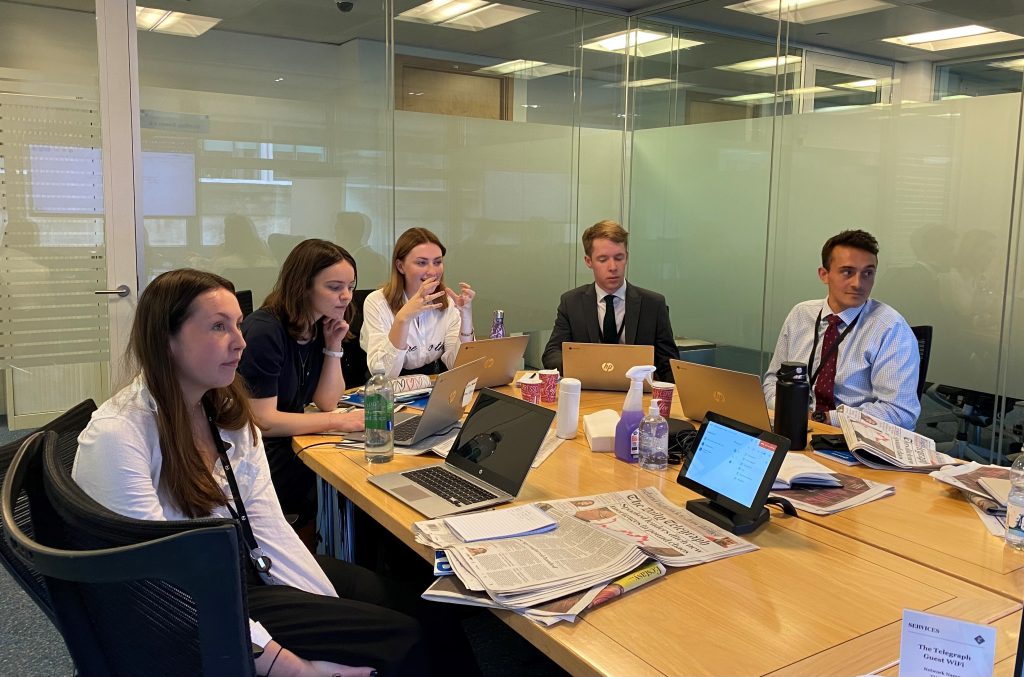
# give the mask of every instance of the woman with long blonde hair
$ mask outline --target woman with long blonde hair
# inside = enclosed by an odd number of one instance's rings
[[[390,279],[382,288],[369,294],[363,306],[364,322],[359,342],[367,354],[367,363],[371,370],[378,364],[383,365],[388,378],[413,373],[434,374],[452,368],[460,343],[475,340],[471,305],[475,292],[468,283],[460,282],[458,293],[444,283],[444,257],[447,250],[435,234],[424,228],[413,228],[404,232],[396,242],[392,258]]]

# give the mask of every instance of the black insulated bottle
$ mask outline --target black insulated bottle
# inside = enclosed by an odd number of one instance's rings
[[[805,450],[807,443],[808,419],[810,388],[807,377],[807,366],[799,362],[783,362],[777,373],[774,428],[775,433],[789,438],[791,442],[790,450]]]

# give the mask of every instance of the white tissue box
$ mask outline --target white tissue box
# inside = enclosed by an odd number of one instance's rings
[[[610,408],[583,416],[583,426],[587,441],[592,451],[597,452],[610,452],[614,450],[615,438],[615,430],[621,416]]]

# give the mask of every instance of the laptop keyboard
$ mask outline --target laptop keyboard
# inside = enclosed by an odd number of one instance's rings
[[[404,476],[442,498],[457,506],[463,506],[497,498],[497,496],[471,483],[448,471],[443,466],[437,465],[406,472]]]
[[[395,440],[401,442],[410,441],[415,435],[421,416],[417,415],[402,422],[394,427],[393,431]]]

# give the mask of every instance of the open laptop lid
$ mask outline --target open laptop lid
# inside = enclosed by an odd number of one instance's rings
[[[649,345],[600,344],[565,342],[562,344],[563,376],[579,379],[583,389],[594,390],[627,391],[630,385],[630,381],[625,374],[632,366],[654,364],[654,347]],[[645,391],[650,392],[650,386],[645,381]]]
[[[759,429],[768,431],[772,430],[759,376],[678,360],[670,360],[671,365],[681,407],[686,418],[695,421],[702,420],[710,410]]]
[[[472,396],[476,381],[483,368],[483,359],[478,359],[437,375],[430,396],[421,416],[416,434],[409,443],[414,443],[421,439],[455,423],[462,415]]]
[[[476,389],[508,385],[513,379],[529,342],[529,336],[515,336],[503,338],[479,340],[461,343],[456,357],[455,368],[479,358],[484,360],[482,372],[476,384]]]
[[[483,389],[478,393],[476,401],[466,419],[456,440],[444,462],[502,490],[515,497],[524,483],[533,461],[555,416],[555,411],[489,389]]]

